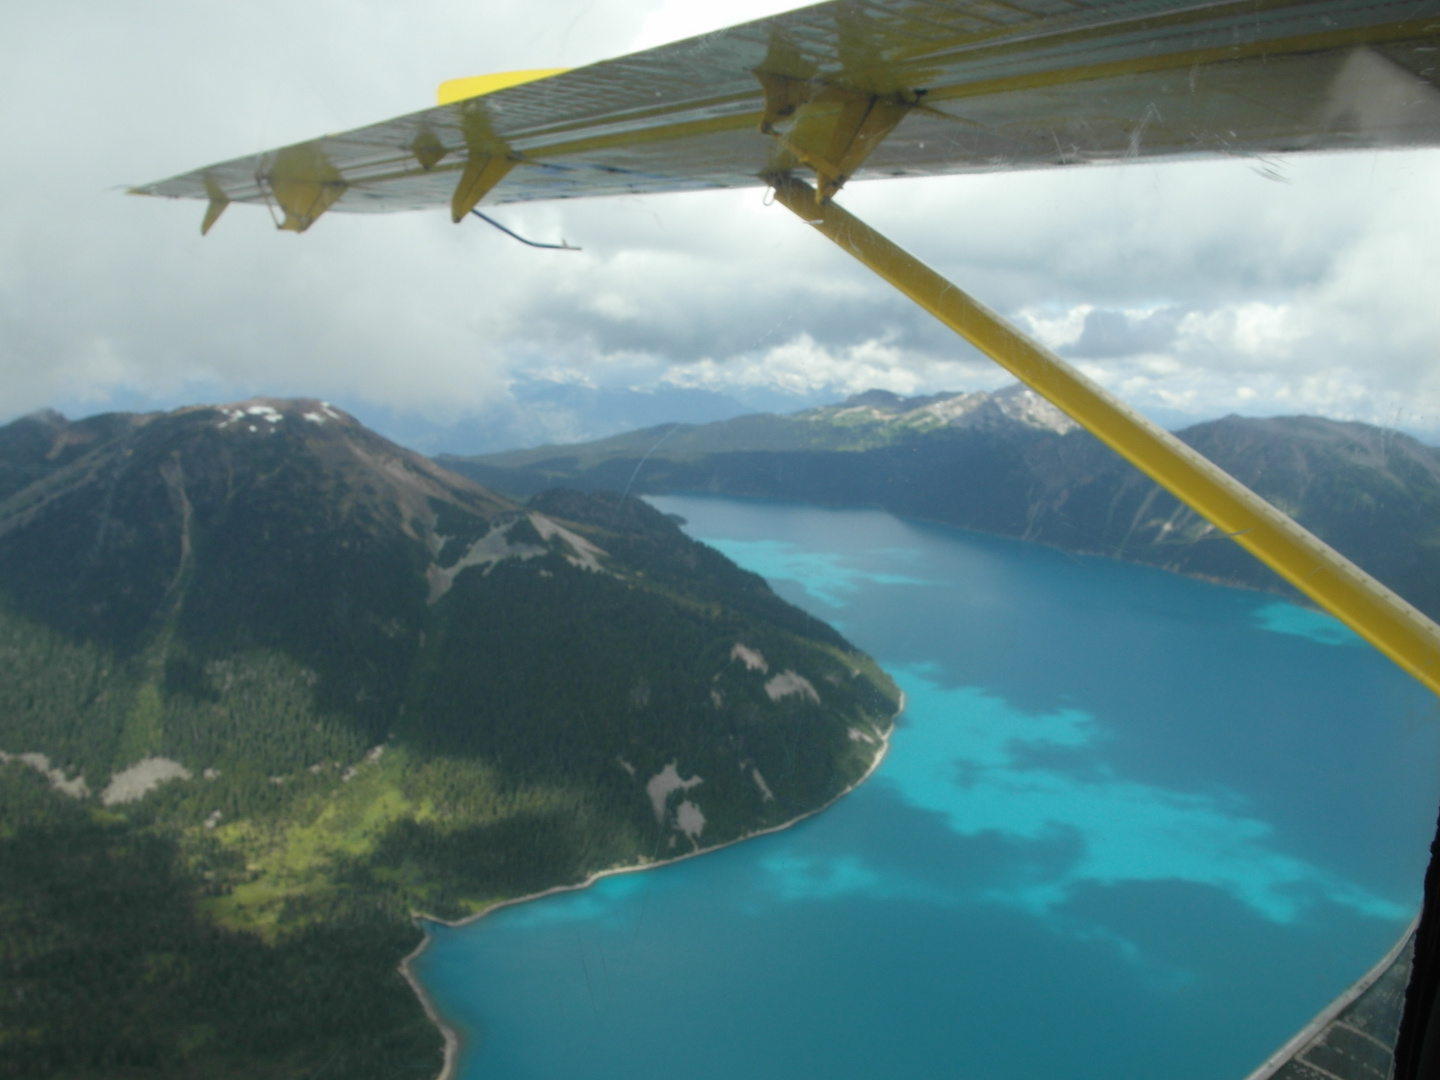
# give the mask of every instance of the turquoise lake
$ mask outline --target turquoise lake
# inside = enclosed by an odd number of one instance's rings
[[[465,1040],[462,1080],[628,1080],[672,1074],[695,1080],[807,1080],[1040,1077],[1239,1080],[1384,953],[1415,913],[1440,791],[1440,720],[1434,699],[1332,619],[1263,594],[1218,587],[1145,568],[896,519],[884,513],[695,497],[650,500],[688,520],[687,531],[767,578],[781,595],[833,624],[887,667],[909,698],[886,761],[866,784],[825,812],[791,829],[669,866],[506,909],[461,929],[438,928],[416,971]]]

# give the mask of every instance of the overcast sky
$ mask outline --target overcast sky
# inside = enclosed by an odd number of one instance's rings
[[[1005,381],[991,365],[756,190],[497,208],[494,215],[527,235],[584,246],[580,254],[530,250],[472,220],[457,228],[444,212],[326,217],[303,236],[276,233],[263,209],[234,206],[202,241],[200,204],[124,196],[124,186],[430,106],[440,80],[501,69],[577,65],[800,5],[771,0],[704,4],[681,0],[329,0],[201,4],[188,0],[46,3],[10,0],[0,12],[0,421],[52,404],[70,414],[268,395],[302,395],[386,407],[444,423],[511,401],[517,381],[545,379],[608,387],[782,390],[807,400],[880,386],[906,394],[995,387]],[[1170,424],[1228,413],[1318,413],[1440,433],[1440,381],[1433,358],[1440,332],[1440,153],[1391,152],[1132,166],[851,185],[839,200],[988,303],[1023,322],[1121,395]]]

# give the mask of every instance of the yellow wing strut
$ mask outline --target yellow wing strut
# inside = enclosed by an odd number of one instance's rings
[[[1440,626],[1187,445],[1119,400],[981,303],[833,202],[817,203],[814,188],[787,174],[769,178],[775,187],[776,199],[1020,379],[1322,606],[1432,691],[1440,694]]]

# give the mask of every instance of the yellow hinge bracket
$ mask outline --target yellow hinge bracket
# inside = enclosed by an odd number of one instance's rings
[[[482,102],[472,101],[459,106],[462,111],[461,124],[469,157],[451,199],[452,220],[458,224],[521,160],[521,156],[513,152],[505,141],[494,133]]]
[[[828,201],[919,101],[924,91],[903,90],[885,93],[872,93],[811,78],[802,78],[758,70],[753,72],[762,85],[766,103],[760,127],[762,133],[772,136],[799,161],[811,169],[817,176],[816,203]]]
[[[517,163],[515,159],[508,157],[495,157],[471,152],[451,201],[452,219],[458,225],[482,198],[500,182]]]
[[[280,151],[268,172],[262,177],[283,213],[285,219],[278,225],[281,230],[303,233],[344,194],[348,186],[340,173],[317,146],[312,143],[289,147]]]
[[[423,169],[428,172],[432,170],[449,152],[434,132],[429,127],[425,127],[416,135],[409,148]]]
[[[204,177],[204,185],[209,201],[202,223],[201,231],[203,236],[207,234],[229,204],[230,200],[228,196],[208,172]]]

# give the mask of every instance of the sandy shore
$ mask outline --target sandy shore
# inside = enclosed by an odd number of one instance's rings
[[[890,728],[883,737],[879,751],[864,774],[826,803],[779,825],[751,832],[721,844],[646,863],[621,866],[595,872],[579,883],[556,886],[536,893],[499,902],[474,915],[455,921],[441,919],[422,913],[412,913],[413,918],[452,927],[463,927],[504,908],[560,893],[582,890],[605,877],[648,870],[712,853],[753,838],[783,831],[825,810],[868,780],[887,756],[895,726],[906,707],[906,697],[901,690],[899,706],[892,719]],[[427,932],[420,944],[400,962],[399,970],[420,1001],[428,1017],[441,1032],[444,1040],[444,1064],[436,1080],[454,1080],[461,1042],[458,1033],[444,1021],[427,992],[413,971],[413,964],[430,945],[432,938]]]

